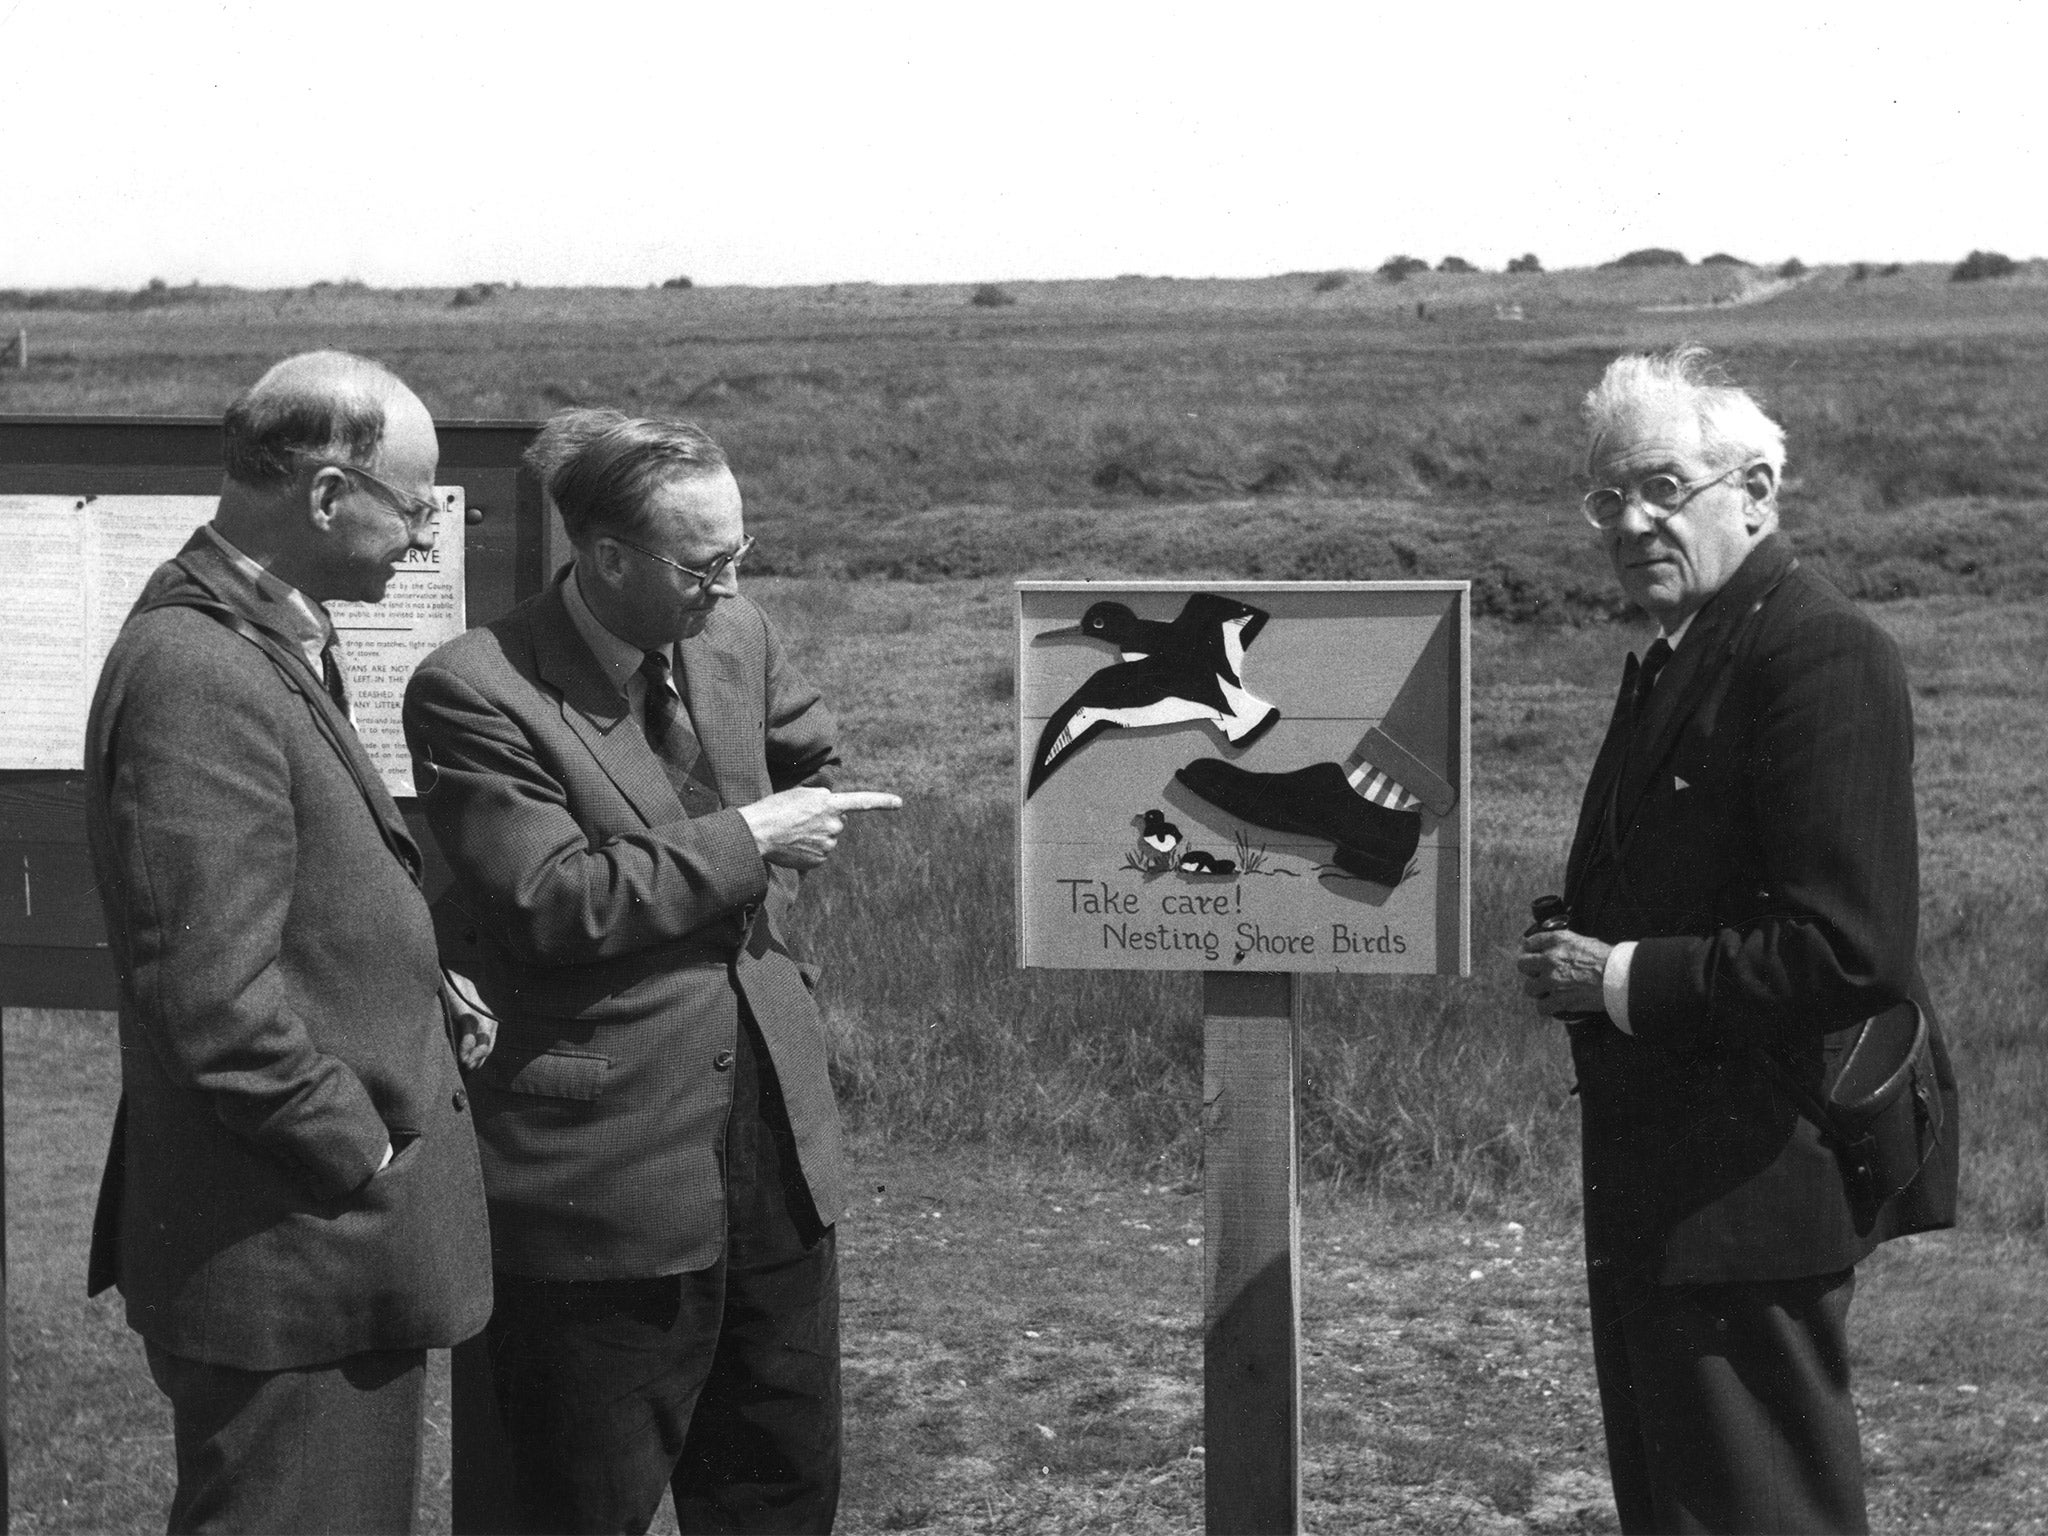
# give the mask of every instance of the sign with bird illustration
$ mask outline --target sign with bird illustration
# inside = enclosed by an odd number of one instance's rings
[[[1031,966],[1126,969],[1327,971],[1462,974],[1469,972],[1469,583],[1459,582],[1279,582],[1242,584],[1018,582],[1019,962]]]

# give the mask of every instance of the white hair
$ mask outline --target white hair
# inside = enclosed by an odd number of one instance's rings
[[[1688,342],[1661,354],[1627,353],[1609,364],[1598,384],[1585,397],[1583,409],[1588,429],[1588,466],[1597,463],[1615,439],[1626,433],[1645,411],[1666,405],[1691,411],[1699,424],[1703,446],[1712,460],[1765,460],[1777,479],[1781,478],[1786,455],[1784,430],[1766,415],[1749,392],[1731,383],[1705,347]]]

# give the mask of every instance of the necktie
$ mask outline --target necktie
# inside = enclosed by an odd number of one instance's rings
[[[671,667],[666,651],[646,651],[639,672],[646,682],[642,724],[647,739],[691,816],[703,815],[722,807],[722,799],[710,765],[670,683]]]
[[[1633,702],[1633,712],[1637,720],[1641,718],[1659,676],[1673,655],[1673,649],[1666,639],[1660,636],[1649,647],[1641,663],[1637,677]]]
[[[321,666],[322,680],[327,691],[344,714],[353,719],[349,704],[348,690],[344,674],[340,666],[337,653],[338,636],[331,633],[321,652]]]

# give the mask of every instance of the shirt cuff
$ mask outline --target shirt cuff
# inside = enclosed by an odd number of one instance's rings
[[[1612,948],[1605,962],[1602,981],[1603,1002],[1606,1013],[1617,1028],[1626,1034],[1633,1034],[1627,1011],[1629,973],[1637,945],[1636,941],[1623,941]]]

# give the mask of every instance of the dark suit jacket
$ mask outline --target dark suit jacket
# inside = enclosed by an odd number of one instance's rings
[[[456,876],[481,989],[502,1022],[496,1049],[474,1082],[496,1261],[505,1273],[548,1278],[612,1278],[695,1271],[720,1257],[726,1226],[720,1150],[730,1099],[739,996],[743,993],[771,1053],[819,1220],[831,1224],[844,1204],[845,1174],[823,1030],[805,977],[780,937],[797,878],[766,866],[737,807],[803,781],[832,760],[835,726],[814,692],[792,672],[759,609],[738,597],[718,603],[703,632],[679,645],[682,691],[727,809],[691,820],[622,698],[574,627],[557,584],[496,621],[452,641],[423,662],[407,688],[404,718],[429,823]]]
[[[1571,1028],[1583,1105],[1587,1244],[1592,1263],[1669,1283],[1790,1278],[1847,1268],[1898,1228],[1890,1210],[1869,1233],[1856,1232],[1836,1158],[1758,1063],[1758,1048],[1773,1047],[1818,1088],[1846,1044],[1839,1032],[1911,995],[1932,1014],[1916,957],[1918,900],[1911,702],[1895,646],[1879,628],[1772,536],[1754,550],[1729,583],[1699,611],[1655,689],[1631,748],[1628,706],[1634,663],[1585,796],[1566,878],[1575,929],[1607,941],[1638,940],[1629,983],[1630,1037],[1601,1015]]]
[[[440,975],[428,906],[397,850],[418,853],[348,723],[296,651],[279,652],[310,686],[294,692],[267,653],[204,613],[178,606],[133,615],[109,655],[92,705],[87,738],[87,830],[119,986],[124,1105],[101,1193],[92,1266],[99,1284],[117,1278],[133,1328],[177,1356],[258,1371],[316,1364],[371,1350],[450,1346],[480,1331],[490,1312],[488,1250],[477,1151],[440,1002]],[[198,536],[153,576],[138,608],[167,596],[222,604],[250,620],[275,623],[262,596]],[[373,790],[368,796],[312,713],[321,710]],[[388,1140],[398,1150],[390,1167],[375,1172]]]

